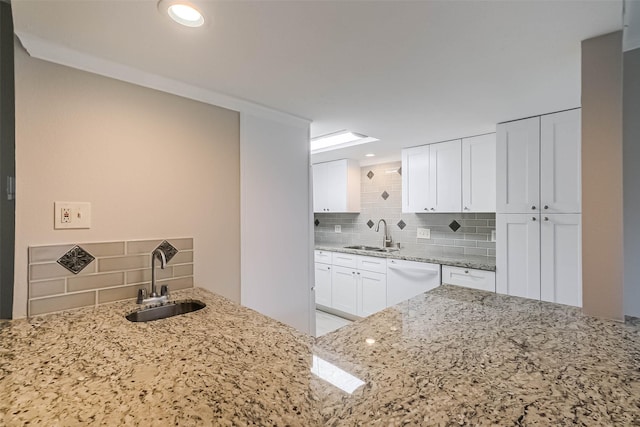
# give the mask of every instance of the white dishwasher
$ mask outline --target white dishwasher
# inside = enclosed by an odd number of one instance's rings
[[[435,264],[419,262],[391,259],[387,259],[387,306],[392,306],[422,293],[438,287],[441,283],[441,268],[440,264]]]

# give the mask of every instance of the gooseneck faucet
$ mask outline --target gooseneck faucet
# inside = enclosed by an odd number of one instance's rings
[[[164,303],[169,301],[169,290],[167,285],[162,285],[160,295],[157,291],[155,265],[156,259],[160,259],[160,266],[163,270],[167,264],[165,252],[157,247],[151,254],[151,293],[147,299],[147,289],[141,287],[138,291],[137,302],[138,304],[157,303]]]
[[[391,238],[388,234],[388,230],[386,221],[384,219],[380,219],[376,227],[375,232],[379,232],[380,225],[381,221],[384,225],[384,231],[382,248],[386,248],[391,242]]]
[[[155,262],[156,258],[160,259],[160,268],[165,270],[166,264],[166,257],[164,253],[165,252],[158,248],[152,252],[151,259],[152,257],[151,264],[151,290],[150,297],[158,297],[156,281]]]

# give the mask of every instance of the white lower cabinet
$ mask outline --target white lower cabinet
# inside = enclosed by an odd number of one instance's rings
[[[358,271],[358,312],[358,316],[365,317],[387,308],[387,300],[386,296],[387,288],[387,278],[385,274],[367,271]]]
[[[442,266],[442,284],[449,284],[487,291],[494,292],[496,291],[495,273],[491,271],[486,271],[474,269],[448,266]]]
[[[342,311],[349,314],[357,315],[357,297],[358,281],[355,269],[346,267],[336,266],[334,265],[332,269],[332,301],[331,308]]]
[[[582,306],[581,239],[581,214],[496,214],[496,223],[497,243],[496,248],[497,275],[496,280],[496,292],[505,294],[576,306]]]
[[[316,303],[330,308],[332,304],[332,289],[331,264],[315,263],[315,297]]]

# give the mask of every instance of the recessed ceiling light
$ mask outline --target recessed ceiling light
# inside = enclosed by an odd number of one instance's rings
[[[312,138],[311,139],[311,149],[312,153],[322,152],[336,149],[343,148],[370,142],[377,141],[378,139],[357,133],[345,130],[339,131]]]
[[[189,27],[199,27],[203,25],[205,21],[201,12],[192,4],[187,1],[175,0],[160,0],[158,7],[162,13],[167,13],[170,18],[180,24]]]
[[[364,155],[366,156],[364,157],[373,157],[376,155],[373,153],[369,153]]]

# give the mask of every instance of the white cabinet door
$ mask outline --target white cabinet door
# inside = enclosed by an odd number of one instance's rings
[[[316,164],[312,165],[313,175],[313,188],[314,212],[318,213],[327,212],[360,212],[360,168],[358,162],[354,160],[343,159],[335,161]]]
[[[316,263],[315,266],[315,299],[316,303],[327,307],[332,307],[332,287],[331,266],[326,264]]]
[[[328,192],[327,197],[327,210],[331,212],[343,212],[347,211],[347,199],[348,195],[347,180],[347,160],[339,160],[326,163],[328,169],[327,180],[327,188]]]
[[[462,139],[462,212],[496,212],[496,135],[493,133],[470,138]]]
[[[319,163],[321,164],[312,165],[313,179],[313,208],[314,212],[326,212],[328,205],[328,191],[327,187],[328,183],[328,163]]]
[[[358,301],[358,315],[364,317],[385,309],[387,305],[386,292],[387,294],[387,283],[386,274],[367,271],[358,271],[358,292],[359,296]]]
[[[497,129],[496,168],[497,179],[496,200],[498,213],[540,213],[539,199],[540,147],[540,116],[497,125]]]
[[[357,315],[357,277],[355,269],[337,266],[332,266],[332,308],[342,311],[349,314]]]
[[[582,303],[581,228],[581,214],[555,214],[543,215],[541,225],[541,300],[581,307]]]
[[[402,150],[402,211],[406,213],[411,213],[428,212],[430,207],[428,206],[430,198],[429,189],[430,169],[429,154],[429,146],[421,146]]]
[[[496,214],[496,292],[509,295],[536,299],[540,299],[540,217],[538,213],[532,214]]]
[[[581,213],[581,117],[579,108],[558,113],[542,116],[541,121],[540,152],[540,203],[542,207],[542,213]]]
[[[454,140],[430,145],[430,178],[429,182],[430,194],[430,211],[439,212],[461,212],[461,140]]]

